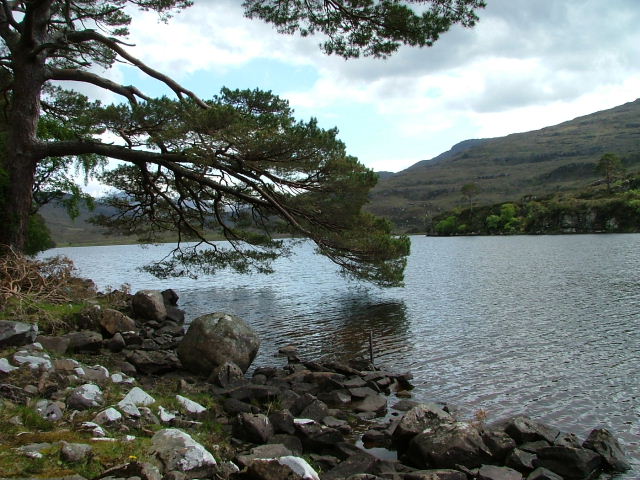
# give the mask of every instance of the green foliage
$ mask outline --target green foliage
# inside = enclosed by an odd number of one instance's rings
[[[496,215],[489,215],[486,219],[486,225],[490,232],[494,233],[498,231],[500,227],[501,223],[501,219],[500,216]]]
[[[455,215],[451,215],[437,223],[435,227],[436,233],[443,235],[450,235],[456,232],[457,228],[457,223],[458,219]]]
[[[42,251],[55,247],[55,243],[51,238],[50,232],[43,218],[38,214],[32,214],[29,219],[29,228],[27,241],[25,247],[24,253],[28,255],[34,255]]]
[[[243,4],[249,17],[256,17],[273,24],[279,32],[287,34],[299,33],[305,37],[319,32],[328,38],[321,46],[326,53],[339,55],[346,58],[363,56],[387,57],[398,49],[401,45],[420,46],[432,46],[439,36],[457,23],[470,28],[478,20],[475,10],[485,7],[486,2],[479,0],[389,0],[310,2],[284,2],[280,0],[245,0]]]
[[[601,157],[596,166],[596,172],[602,176],[606,183],[608,192],[611,190],[611,185],[616,176],[624,172],[624,167],[620,157],[611,153],[606,153]]]

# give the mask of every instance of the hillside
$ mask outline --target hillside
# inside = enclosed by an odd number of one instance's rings
[[[479,193],[473,200],[478,206],[520,199],[526,196],[539,196],[557,192],[574,192],[599,179],[593,168],[602,154],[612,151],[621,157],[630,172],[640,169],[640,99],[611,109],[595,113],[540,130],[510,135],[501,138],[468,140],[455,145],[452,149],[431,160],[418,162],[404,171],[382,177],[371,195],[370,209],[373,213],[391,218],[402,231],[423,231],[425,218],[467,203],[459,191],[464,184],[475,183],[479,188]]]

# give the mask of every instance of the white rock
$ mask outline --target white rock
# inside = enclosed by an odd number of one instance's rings
[[[176,398],[181,405],[191,414],[199,414],[205,412],[206,408],[196,402],[189,399],[180,395],[176,395]]]
[[[118,405],[118,406],[122,412],[131,417],[137,417],[135,418],[141,417],[142,414],[136,405],[128,403],[124,403],[124,405],[121,401]]]
[[[50,357],[47,353],[39,352],[30,353],[24,350],[16,352],[13,356],[13,361],[16,363],[21,365],[26,363],[31,369],[37,369],[42,367],[48,370],[52,369],[53,367]]]
[[[111,374],[110,378],[113,383],[118,384],[131,384],[135,383],[135,379],[126,375],[122,373],[118,372],[118,373]]]
[[[94,417],[93,422],[99,425],[108,424],[120,421],[122,418],[122,414],[114,408],[109,408],[100,412]]]
[[[102,427],[94,422],[84,422],[79,425],[78,430],[88,432],[95,437],[102,438],[106,437],[106,434]]]
[[[133,387],[127,394],[118,404],[119,407],[122,404],[130,404],[138,406],[147,406],[155,403],[155,399],[139,387]]]
[[[163,407],[161,405],[158,409],[158,413],[160,421],[164,423],[169,423],[177,417],[174,413],[167,410]]]
[[[192,471],[206,475],[207,471],[217,464],[212,454],[205,449],[202,445],[193,440],[191,436],[177,429],[165,429],[156,433],[152,439],[152,446],[155,453],[163,465],[166,472],[173,471],[188,472]]]
[[[96,384],[85,384],[74,389],[67,399],[67,402],[70,407],[80,409],[84,409],[97,407],[103,404],[103,395],[101,390]]]
[[[9,373],[13,371],[18,369],[18,367],[12,366],[6,358],[0,358],[0,372],[3,373]]]
[[[315,470],[302,458],[294,456],[283,456],[276,459],[280,464],[288,466],[292,470],[297,474],[301,476],[305,480],[320,480],[319,476]]]
[[[85,367],[85,376],[89,379],[93,381],[103,381],[109,379],[110,375],[109,371],[104,366],[96,365],[92,367]]]
[[[86,374],[84,368],[80,367],[77,367],[73,369],[73,372],[79,377],[85,377]]]
[[[296,418],[295,420],[294,418],[294,424],[301,425],[315,423],[315,421],[311,419]]]

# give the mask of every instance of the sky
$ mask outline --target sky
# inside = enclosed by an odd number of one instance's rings
[[[216,95],[222,87],[268,89],[289,101],[299,119],[315,117],[324,128],[337,127],[349,153],[376,171],[400,171],[419,161],[435,157],[464,139],[494,137],[541,128],[638,99],[640,90],[640,0],[487,0],[488,6],[478,12],[480,21],[472,30],[456,26],[442,36],[433,48],[403,48],[388,60],[366,58],[350,60],[324,55],[317,46],[322,38],[279,35],[269,24],[244,18],[240,0],[195,0],[195,5],[173,17],[167,24],[159,22],[156,14],[134,11],[128,51],[149,65],[169,75],[205,99]],[[128,66],[119,65],[109,72],[110,77],[125,84],[134,84],[151,96],[168,93],[164,86]],[[103,100],[114,101],[108,94]]]

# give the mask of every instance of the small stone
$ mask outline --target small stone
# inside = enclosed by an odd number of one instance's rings
[[[86,432],[90,433],[93,437],[102,438],[106,437],[106,434],[102,427],[97,424],[93,422],[83,422],[78,426],[78,431]]]
[[[100,412],[94,417],[93,422],[99,425],[111,424],[122,420],[122,414],[112,407],[107,409]]]
[[[176,417],[176,414],[165,409],[164,407],[160,406],[158,409],[158,413],[160,421],[163,423],[169,423],[173,421]]]
[[[176,395],[177,401],[185,408],[187,412],[194,415],[198,415],[202,413],[206,412],[206,408],[198,403],[180,395]]]
[[[177,429],[164,429],[156,433],[152,439],[153,450],[162,463],[166,472],[173,471],[180,471],[186,473],[189,478],[200,478],[209,477],[216,462],[213,456],[200,444],[193,440],[191,436]]]
[[[13,371],[18,370],[19,367],[12,366],[6,358],[0,358],[0,373],[9,373]]]
[[[90,445],[78,443],[69,443],[62,440],[60,453],[61,457],[64,461],[76,463],[86,460],[92,452],[92,448]]]
[[[103,402],[103,395],[101,390],[96,384],[85,384],[73,390],[67,400],[69,407],[82,410],[101,406]]]
[[[138,406],[146,406],[151,405],[155,403],[155,399],[139,387],[133,387],[126,395],[118,404],[119,407],[125,404],[130,404]]]

